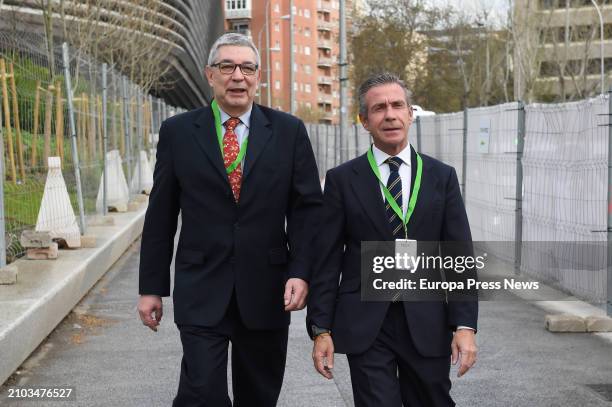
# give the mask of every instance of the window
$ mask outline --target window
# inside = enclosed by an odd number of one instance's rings
[[[227,0],[226,3],[226,8],[227,10],[231,10],[246,9],[247,8],[246,1],[247,0]]]
[[[297,7],[295,6],[293,6],[292,10],[292,14],[295,15],[297,14]]]
[[[281,86],[280,88],[280,82],[281,81],[277,80],[275,82],[275,88],[276,90],[280,90]]]
[[[294,62],[293,67],[294,72],[298,72],[298,65],[299,64],[295,63]]]
[[[310,16],[310,11],[309,9],[305,9],[304,12],[304,17],[306,18],[310,18],[311,14]]]
[[[301,82],[299,87],[301,92],[305,91],[304,90],[304,84],[302,83]]]
[[[280,23],[276,22],[274,26],[274,31],[279,32],[280,30]]]
[[[277,61],[275,63],[275,70],[278,71],[280,70],[280,63],[281,62]]]
[[[275,48],[280,50],[280,41],[278,40],[276,40],[275,44]]]
[[[280,7],[278,3],[274,4],[274,11],[275,13],[279,13],[280,11]]]
[[[305,104],[307,109],[311,109],[312,107],[311,103],[310,102],[306,102]]]
[[[294,82],[293,87],[294,91],[298,91],[298,86],[297,82]]]
[[[304,51],[305,55],[309,55],[311,54],[310,52],[310,48],[309,46],[305,46],[304,49]]]
[[[301,16],[302,16],[302,9],[299,9],[298,11],[298,15]]]
[[[311,66],[309,65],[304,65],[304,72],[309,75],[311,74]]]
[[[305,37],[309,37],[311,36],[311,32],[309,28],[307,26],[304,30],[304,35]]]
[[[311,93],[311,86],[310,84],[306,84],[305,87],[305,92],[307,93]]]

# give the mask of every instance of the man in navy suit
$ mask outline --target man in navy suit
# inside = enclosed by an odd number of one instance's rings
[[[371,77],[359,89],[360,119],[373,138],[374,143],[369,152],[329,171],[326,177],[322,226],[315,245],[316,260],[311,281],[308,305],[307,327],[314,340],[313,359],[317,372],[331,379],[334,352],[347,354],[356,406],[378,407],[397,406],[451,406],[449,370],[451,362],[461,361],[458,374],[462,375],[474,364],[476,357],[475,337],[478,305],[475,300],[457,302],[441,301],[369,302],[361,300],[360,253],[362,241],[393,241],[397,239],[410,239],[429,242],[470,242],[471,234],[455,171],[452,167],[425,155],[418,155],[408,142],[408,131],[413,119],[409,93],[399,77],[386,73]]]
[[[261,75],[259,53],[249,38],[240,34],[228,33],[219,38],[210,51],[206,75],[214,93],[214,100],[210,106],[172,117],[163,123],[160,130],[154,179],[143,231],[139,275],[139,313],[144,324],[156,331],[162,316],[162,297],[170,295],[170,267],[179,211],[183,220],[176,254],[173,298],[175,322],[179,328],[183,350],[180,379],[174,406],[231,406],[227,385],[228,344],[232,343],[231,361],[234,405],[263,407],[276,405],[284,375],[290,312],[305,307],[310,268],[307,250],[314,232],[312,226],[321,205],[322,197],[314,155],[303,122],[294,117],[253,103]]]

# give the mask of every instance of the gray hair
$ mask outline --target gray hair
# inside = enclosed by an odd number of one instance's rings
[[[411,106],[411,93],[403,81],[397,76],[388,72],[385,72],[377,74],[371,76],[364,82],[360,85],[358,93],[359,103],[359,114],[365,118],[367,118],[368,109],[365,97],[366,94],[371,88],[387,84],[397,84],[404,90],[407,104]]]
[[[260,67],[260,56],[259,52],[249,37],[245,35],[238,33],[225,33],[215,41],[211,48],[208,59],[208,64],[209,66],[215,63],[218,53],[219,48],[223,46],[238,46],[249,47],[254,51],[256,59],[256,64]]]

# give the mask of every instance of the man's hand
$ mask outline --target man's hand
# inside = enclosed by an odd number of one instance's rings
[[[452,356],[451,361],[454,366],[460,360],[460,366],[456,377],[460,377],[466,373],[476,362],[477,350],[474,331],[470,329],[460,329],[455,332],[451,345],[452,351]]]
[[[285,311],[293,311],[300,310],[304,308],[306,304],[306,299],[308,292],[308,283],[302,279],[296,278],[290,278],[286,283],[284,298]]]
[[[327,334],[323,334],[315,337],[312,355],[315,369],[323,376],[328,379],[334,378],[332,372],[334,359],[334,344],[331,335]]]
[[[162,300],[160,296],[154,295],[142,295],[139,300],[138,305],[138,310],[140,318],[144,325],[149,327],[153,331],[157,332],[157,326],[159,326],[163,313],[163,309]]]

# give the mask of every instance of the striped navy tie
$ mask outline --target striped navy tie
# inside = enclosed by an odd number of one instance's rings
[[[399,173],[399,169],[403,161],[398,157],[389,157],[386,161],[390,169],[390,173],[387,184],[387,188],[397,203],[400,209],[402,208],[402,182]],[[393,237],[400,238],[406,237],[403,230],[403,222],[401,218],[397,216],[397,215],[389,203],[390,202],[386,202],[386,211],[389,222],[393,231]]]

